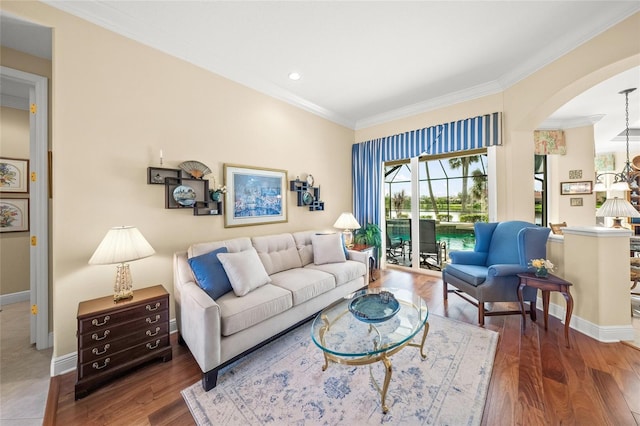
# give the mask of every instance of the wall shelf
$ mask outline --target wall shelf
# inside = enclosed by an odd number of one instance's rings
[[[296,179],[290,181],[290,191],[296,192],[297,206],[304,207],[308,207],[310,211],[324,211],[324,202],[320,200],[320,186],[310,186],[307,182]]]

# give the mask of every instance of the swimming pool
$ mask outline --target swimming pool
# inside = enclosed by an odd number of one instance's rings
[[[472,232],[463,232],[459,233],[436,233],[436,240],[439,242],[445,242],[447,248],[447,252],[454,250],[473,250],[475,243],[475,234]]]

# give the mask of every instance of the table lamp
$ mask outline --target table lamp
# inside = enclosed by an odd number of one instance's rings
[[[640,213],[627,201],[618,197],[614,197],[612,198],[608,198],[596,212],[596,217],[612,217],[614,222],[612,228],[621,228],[623,227],[621,222],[623,217],[640,217]]]
[[[88,264],[118,264],[114,289],[114,301],[117,301],[133,297],[132,280],[128,262],[148,257],[154,254],[154,250],[136,227],[129,226],[113,227],[107,233],[99,245],[90,259]]]
[[[345,246],[349,248],[353,247],[353,234],[352,230],[359,229],[361,226],[351,212],[343,212],[336,221],[333,226],[339,229],[343,229],[344,242]]]

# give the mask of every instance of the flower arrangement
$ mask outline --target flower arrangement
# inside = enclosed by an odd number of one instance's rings
[[[529,266],[535,269],[535,275],[539,277],[546,277],[549,271],[553,271],[555,265],[550,261],[546,259],[533,259],[529,262]]]
[[[216,185],[216,182],[215,177],[211,177],[210,180],[210,186],[209,193],[211,200],[216,201],[220,201],[221,195],[226,193],[227,189],[225,185]]]

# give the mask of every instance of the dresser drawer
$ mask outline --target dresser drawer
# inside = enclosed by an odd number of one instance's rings
[[[91,347],[100,343],[108,343],[129,335],[136,335],[152,337],[159,333],[157,329],[164,330],[168,327],[168,321],[169,311],[163,311],[150,314],[125,323],[117,324],[108,327],[104,327],[99,330],[88,332],[79,336],[80,349]]]
[[[127,334],[118,338],[106,338],[99,342],[95,342],[83,346],[78,355],[78,363],[84,363],[96,360],[96,359],[111,355],[121,350],[129,348],[143,342],[158,338],[169,333],[169,327],[167,322],[157,323],[159,324],[150,325],[143,329],[138,330],[133,333]],[[120,332],[122,328],[118,327],[114,334]],[[131,331],[126,329],[125,324],[125,331]]]
[[[91,361],[86,362],[79,365],[78,377],[80,379],[103,373],[107,373],[114,369],[120,368],[128,362],[138,358],[152,357],[157,353],[169,346],[169,334],[159,336],[137,345],[115,353],[109,356],[103,356]]]
[[[86,318],[80,319],[77,331],[81,334],[102,330],[113,325],[131,320],[136,318],[143,317],[165,310],[168,311],[168,298],[164,297],[156,300],[148,301],[141,305],[133,305],[114,312],[105,312],[98,314],[94,314]]]

